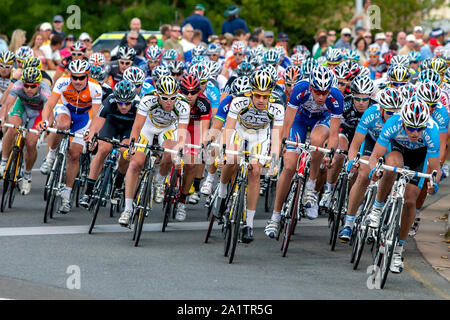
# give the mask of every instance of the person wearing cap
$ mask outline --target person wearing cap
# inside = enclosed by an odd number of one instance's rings
[[[60,50],[60,54],[63,59],[69,56],[71,56],[71,52],[69,49],[73,44],[76,40],[76,38],[73,34],[69,34],[65,39],[65,46],[64,48]]]
[[[336,42],[335,47],[336,48],[340,49],[344,48],[347,49],[351,49],[351,43],[350,45],[351,35],[351,30],[348,28],[343,28],[341,31],[341,38]]]
[[[207,17],[204,16],[206,9],[203,4],[197,4],[194,9],[194,14],[189,17],[185,19],[181,25],[182,29],[186,24],[190,24],[194,30],[197,29],[202,31],[202,41],[208,44],[208,39],[210,36],[215,34],[214,30],[210,21]]]
[[[413,34],[409,34],[406,38],[406,45],[402,48],[399,51],[399,55],[407,55],[409,52],[414,50],[414,46],[416,45],[416,39],[414,35]]]
[[[92,40],[90,36],[87,32],[84,32],[80,35],[79,40],[80,41],[84,43],[86,47],[86,52],[85,56],[88,58],[93,52],[92,47]]]
[[[236,30],[240,29],[244,30],[248,38],[250,34],[247,24],[243,19],[238,16],[242,9],[233,4],[229,6],[228,7],[224,14],[227,19],[222,23],[221,34],[230,33],[234,35],[235,35]]]
[[[64,38],[66,38],[65,32],[63,30],[64,20],[62,16],[60,15],[56,15],[53,19],[53,27],[51,33],[54,35],[58,35]]]
[[[385,43],[386,37],[386,36],[384,32],[380,32],[382,33],[377,33],[375,36],[375,43],[377,44],[380,49],[380,55],[382,56],[389,51],[389,48],[386,42]]]
[[[134,48],[136,51],[137,55],[143,55],[146,47],[146,43],[145,39],[140,32],[141,32],[141,21],[139,18],[135,17],[130,21],[130,31],[127,32],[122,39],[120,43],[120,46],[124,46],[128,45],[130,47]],[[130,37],[129,38],[129,33],[132,31],[136,32],[136,34],[134,34]],[[132,46],[131,47],[130,42],[132,42]]]
[[[272,48],[274,40],[274,35],[273,31],[269,30],[268,30],[264,32],[263,45],[266,50],[270,50]]]
[[[40,25],[40,33],[42,34],[43,38],[43,45],[49,45],[50,43],[50,36],[52,33],[52,26],[50,23],[46,22],[45,22]]]

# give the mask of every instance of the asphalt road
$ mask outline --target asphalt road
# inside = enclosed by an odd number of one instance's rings
[[[249,245],[239,244],[234,263],[230,265],[223,255],[223,242],[219,228],[214,230],[209,244],[203,242],[207,225],[203,199],[200,205],[188,205],[188,215],[185,222],[170,222],[167,232],[161,233],[162,210],[160,205],[156,205],[151,216],[146,223],[139,247],[133,247],[131,231],[118,225],[119,213],[110,219],[108,208],[103,208],[100,212],[96,227],[92,235],[86,234],[91,219],[90,214],[82,208],[74,208],[68,215],[57,215],[45,225],[42,221],[45,205],[43,198],[44,178],[37,169],[33,173],[32,192],[26,196],[17,195],[14,207],[0,215],[0,298],[7,299],[252,299],[270,300],[285,299],[442,299],[450,296],[450,287],[448,282],[433,270],[419,252],[413,239],[408,240],[405,254],[406,262],[404,271],[398,275],[390,274],[384,290],[369,289],[366,283],[369,276],[365,270],[372,262],[370,252],[366,250],[358,270],[354,272],[349,262],[351,247],[339,243],[335,252],[331,252],[328,243],[328,233],[327,218],[323,216],[314,221],[301,221],[293,238],[286,258],[281,258],[280,243],[264,237],[263,228],[270,215],[264,212],[262,197],[256,216],[255,241]],[[43,153],[41,148],[36,168],[41,164]]]

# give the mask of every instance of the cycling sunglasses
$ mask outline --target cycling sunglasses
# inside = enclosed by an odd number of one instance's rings
[[[263,99],[268,100],[271,95],[271,93],[264,94],[258,93],[252,91],[252,95],[257,99]]]
[[[158,97],[160,97],[162,101],[174,101],[178,98],[176,96],[172,96],[170,97],[161,95]]]
[[[338,85],[342,86],[346,86],[349,84],[346,82],[338,81]]]
[[[172,76],[182,76],[183,74],[183,72],[179,72],[181,73],[173,73]]]
[[[396,113],[398,111],[386,109],[383,108],[383,109],[387,116],[388,115],[390,116]]]
[[[426,127],[427,126],[417,127],[416,127],[405,125],[405,127],[408,131],[412,132],[416,131],[420,132],[423,131]]]
[[[199,93],[201,91],[199,90],[192,90],[192,91],[184,89],[180,89],[180,91],[183,95],[187,95],[186,96],[190,94],[191,95],[193,96]]]
[[[153,64],[159,63],[161,61],[159,60],[155,59],[157,60],[148,60],[148,63]]]
[[[0,66],[1,68],[10,69],[12,68],[12,65],[8,65],[0,64]]]
[[[317,89],[312,89],[312,90],[316,95],[323,96],[327,96],[330,92],[329,90],[325,91],[315,90]]]
[[[127,61],[119,60],[119,63],[123,65],[128,66],[132,64],[132,62],[131,61]]]
[[[354,100],[358,102],[365,102],[369,101],[370,97],[358,98],[360,97],[353,97]]]
[[[327,65],[334,66],[336,66],[340,64],[340,62],[329,62],[328,60]]]
[[[405,83],[399,82],[390,82],[390,86],[391,85],[396,88],[401,86],[404,85],[405,85]]]
[[[72,80],[82,81],[86,79],[87,75],[79,76],[75,76],[71,75]]]
[[[74,52],[70,54],[73,56],[83,56],[84,53],[80,52]]]
[[[379,58],[379,55],[369,55],[369,58],[373,59],[374,58]]]
[[[428,102],[425,101],[426,103],[429,107],[430,108],[434,108],[439,104],[436,102],[432,102],[434,103]]]
[[[32,89],[36,88],[39,84],[31,84],[25,83],[23,84],[24,88],[32,88]]]
[[[131,105],[131,102],[123,102],[117,101],[117,104],[121,107],[127,107]]]

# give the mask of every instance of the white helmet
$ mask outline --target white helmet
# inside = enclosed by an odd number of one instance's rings
[[[78,59],[80,60],[75,60],[71,61],[68,67],[70,73],[80,74],[87,73],[89,72],[90,68],[89,62],[84,59]]]
[[[404,123],[409,126],[416,127],[422,127],[426,126],[430,116],[430,111],[427,104],[416,96],[414,96],[403,105],[401,113],[401,117]]]

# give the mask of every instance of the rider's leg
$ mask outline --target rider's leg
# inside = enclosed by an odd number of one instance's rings
[[[126,173],[125,184],[125,211],[133,211],[133,199],[134,199],[137,187],[137,183],[139,176],[144,164],[146,156],[142,151],[136,151],[134,155],[131,156],[130,165],[129,163],[128,169]]]
[[[2,162],[6,165],[7,160],[12,149],[15,137],[17,133],[18,132],[14,129],[9,128],[11,130],[7,130],[3,137],[2,156]],[[17,116],[13,116],[9,115],[8,122],[17,126],[21,126],[22,124],[22,118],[21,118]]]

